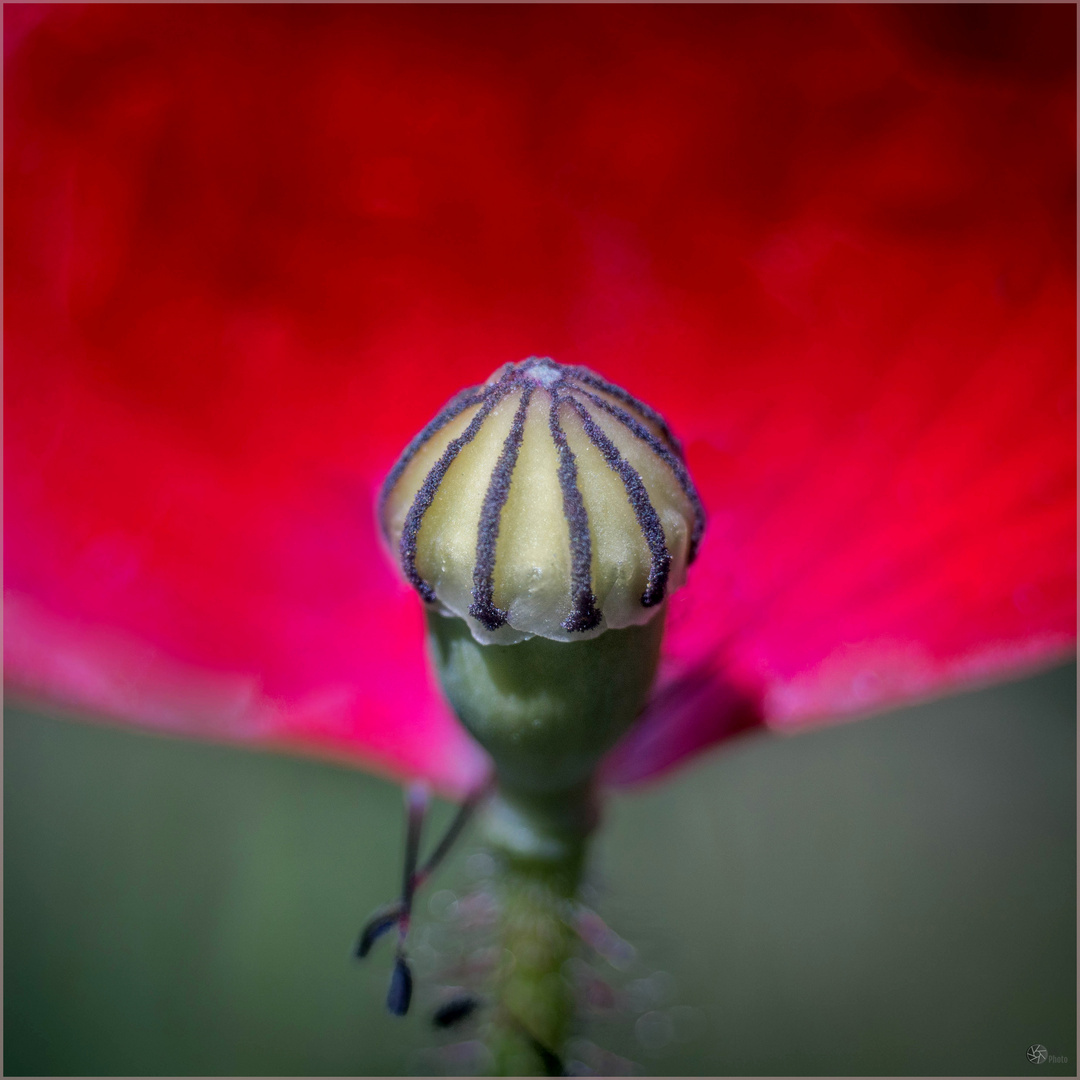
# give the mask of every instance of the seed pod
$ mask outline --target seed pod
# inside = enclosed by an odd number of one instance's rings
[[[535,357],[502,367],[485,384],[460,392],[411,442],[385,482],[380,501],[381,523],[408,580],[435,610],[464,619],[477,642],[509,644],[537,636],[563,641],[585,640],[608,629],[642,625],[654,617],[667,595],[681,584],[700,540],[704,515],[677,442],[658,413],[589,370]]]

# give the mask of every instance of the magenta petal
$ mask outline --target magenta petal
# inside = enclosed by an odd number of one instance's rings
[[[183,466],[155,447],[152,484],[139,491],[129,462],[147,452],[147,443],[114,426],[111,447],[91,465],[134,482],[126,497],[146,527],[113,519],[106,533],[95,501],[51,528],[27,528],[27,517],[8,515],[5,620],[6,687],[19,696],[171,732],[309,751],[356,760],[389,774],[427,776],[446,790],[464,792],[484,774],[485,761],[443,706],[425,666],[423,620],[411,591],[398,582],[375,537],[371,487],[321,493],[323,497],[256,499],[190,462]],[[16,483],[8,490],[45,514],[41,502]],[[88,436],[90,401],[80,401],[80,438]],[[81,480],[93,492],[93,482],[80,468]]]
[[[1075,640],[1075,10],[1067,6],[777,7],[56,6],[5,6],[5,675],[9,690],[83,713],[208,737],[317,749],[463,791],[485,767],[439,700],[424,664],[421,611],[379,548],[371,495],[403,445],[453,392],[532,352],[594,367],[662,409],[680,435],[711,517],[700,559],[672,605],[668,664],[653,709],[611,760],[612,779],[648,777],[753,722],[784,726],[834,719],[1020,671],[1067,655]]]

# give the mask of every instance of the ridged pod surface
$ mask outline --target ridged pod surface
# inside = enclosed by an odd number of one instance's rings
[[[548,358],[533,357],[498,369],[484,384],[458,393],[411,442],[387,478],[380,497],[380,522],[405,575],[424,599],[446,614],[465,618],[474,637],[484,643],[510,644],[535,636],[568,642],[593,637],[606,629],[645,624],[656,614],[668,594],[681,585],[699,544],[704,521],[702,506],[684,463],[680,446],[660,414],[586,368],[560,365]]]

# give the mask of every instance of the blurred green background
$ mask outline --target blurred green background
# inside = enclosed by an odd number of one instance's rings
[[[611,799],[592,874],[602,915],[638,948],[638,966],[624,977],[656,990],[646,1030],[628,1013],[595,1028],[594,1039],[656,1074],[1076,1074],[1076,667],[1069,665],[1024,681],[792,738],[752,736],[715,751],[661,784]],[[355,933],[370,910],[391,897],[399,879],[403,825],[400,791],[385,781],[333,765],[66,722],[9,708],[4,731],[4,1067],[10,1074],[397,1074],[430,1068],[421,1048],[439,1043],[421,1008],[402,1021],[383,1012],[390,951],[384,942],[363,966],[349,959]],[[470,848],[466,842],[421,901],[418,931],[468,878]],[[1035,1042],[1069,1063],[1029,1066],[1025,1050]]]

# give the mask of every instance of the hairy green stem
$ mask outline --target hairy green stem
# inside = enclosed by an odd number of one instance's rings
[[[655,675],[664,620],[662,609],[647,624],[606,631],[595,638],[569,643],[537,638],[509,646],[477,643],[463,620],[428,613],[430,651],[441,683],[460,720],[494,760],[496,788],[483,817],[483,838],[498,860],[495,884],[499,906],[500,961],[496,972],[486,1039],[497,1075],[558,1075],[574,1015],[573,991],[564,968],[580,944],[570,921],[583,874],[588,838],[598,820],[593,788],[599,762],[639,714]]]
[[[580,826],[591,819],[588,791],[566,792],[557,802],[561,811],[569,804],[581,803],[579,816],[543,813],[547,807],[497,791],[484,820],[484,834],[498,862],[495,884],[500,915],[498,937],[501,955],[493,989],[494,1004],[486,1039],[497,1075],[559,1075],[562,1071],[562,1057],[574,1015],[573,991],[564,974],[564,965],[580,946],[569,917],[579,889],[586,856],[588,829]]]

